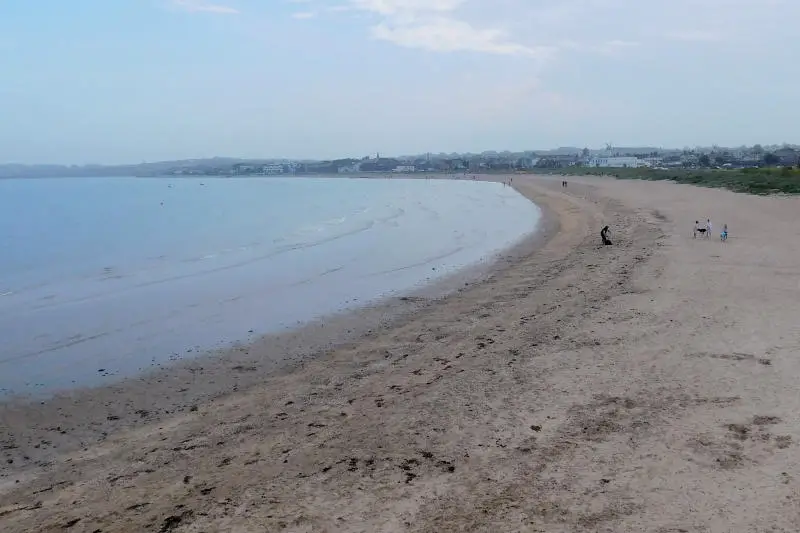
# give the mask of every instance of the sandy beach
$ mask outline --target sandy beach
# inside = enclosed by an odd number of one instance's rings
[[[415,296],[240,347],[215,359],[184,365],[138,380],[30,405],[0,404],[0,531],[161,532],[461,532],[800,532],[800,396],[796,393],[800,256],[797,198],[751,196],[668,183],[573,177],[564,190],[558,177],[547,177],[513,176],[513,186],[545,210],[544,232],[503,259],[483,282],[465,284],[445,298]],[[692,239],[692,224],[710,217],[716,229],[710,239]],[[600,245],[599,229],[610,224],[613,247]],[[731,237],[721,244],[717,230],[728,223]],[[282,354],[284,366],[258,364]]]

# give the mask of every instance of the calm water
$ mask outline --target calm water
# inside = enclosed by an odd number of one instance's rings
[[[540,210],[511,189],[495,183],[428,180],[273,179],[105,179],[0,180],[0,394],[27,394],[105,382],[138,372],[150,366],[293,326],[316,317],[403,291],[493,256],[535,229]]]

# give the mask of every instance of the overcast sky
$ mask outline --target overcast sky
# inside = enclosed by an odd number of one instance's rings
[[[0,0],[0,162],[120,163],[214,156],[320,158],[447,151],[519,150],[563,146],[644,145],[671,146],[800,142],[799,77],[798,0]]]

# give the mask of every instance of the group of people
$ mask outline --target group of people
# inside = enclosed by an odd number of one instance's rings
[[[698,221],[695,222],[693,230],[693,238],[697,238],[698,233],[702,236],[706,238],[710,238],[712,231],[712,224],[709,218],[703,228]],[[728,234],[728,227],[725,223],[722,230],[720,234],[720,239],[723,243],[727,240]]]
[[[698,234],[706,238],[710,237],[713,228],[710,219],[707,219],[704,227],[700,225],[699,221],[695,222],[693,230],[693,238],[697,238]],[[601,229],[600,234],[603,245],[613,245],[609,235],[610,229],[608,224]],[[727,241],[728,233],[728,225],[724,224],[721,232],[720,233],[720,240],[723,242]]]

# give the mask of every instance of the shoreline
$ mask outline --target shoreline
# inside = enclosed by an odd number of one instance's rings
[[[289,308],[281,312],[281,307],[265,303],[255,304],[270,295],[273,287],[263,287],[264,270],[275,272],[270,265],[258,265],[248,273],[245,269],[237,270],[233,278],[207,277],[202,282],[222,286],[231,285],[227,292],[217,291],[221,298],[229,296],[248,301],[243,295],[245,291],[251,294],[249,305],[229,304],[217,311],[215,302],[206,302],[202,296],[197,296],[197,301],[183,302],[186,307],[174,304],[174,316],[181,316],[183,321],[174,331],[160,336],[158,344],[131,341],[129,346],[127,339],[140,335],[139,339],[146,339],[148,331],[160,335],[158,328],[141,327],[137,329],[129,328],[134,333],[127,333],[120,329],[107,336],[106,328],[94,327],[100,323],[90,318],[77,325],[50,328],[47,320],[34,328],[42,335],[30,335],[30,339],[53,338],[81,333],[85,337],[109,337],[99,349],[91,342],[77,347],[70,351],[58,352],[49,357],[33,358],[32,362],[20,361],[23,366],[27,365],[31,369],[21,368],[0,380],[0,386],[8,388],[0,389],[0,402],[9,403],[48,401],[52,397],[93,388],[112,386],[125,382],[134,382],[141,376],[151,377],[153,372],[201,357],[215,357],[254,343],[264,344],[263,335],[287,337],[295,330],[309,325],[358,321],[343,319],[348,313],[366,308],[388,308],[384,315],[393,315],[396,307],[398,312],[413,311],[414,307],[406,304],[409,300],[398,300],[402,296],[408,296],[414,300],[437,298],[442,295],[463,286],[463,282],[476,282],[493,268],[492,264],[542,226],[532,218],[530,226],[520,231],[520,224],[513,225],[513,216],[499,212],[500,217],[487,218],[486,213],[493,213],[492,207],[496,204],[498,209],[505,209],[507,200],[515,208],[530,209],[534,218],[537,208],[528,208],[526,200],[505,190],[496,195],[503,200],[490,201],[488,206],[480,205],[481,200],[480,191],[486,187],[459,185],[428,187],[418,182],[387,187],[411,187],[411,191],[423,189],[443,190],[447,196],[442,198],[441,205],[446,220],[439,227],[444,228],[444,233],[431,226],[431,232],[443,241],[435,249],[428,246],[421,246],[429,252],[415,253],[413,247],[391,261],[377,261],[386,267],[391,275],[375,274],[375,280],[368,284],[360,283],[366,288],[360,288],[357,275],[352,273],[357,270],[372,274],[369,266],[371,262],[368,257],[366,263],[359,261],[363,268],[353,268],[350,275],[339,276],[333,286],[328,286],[321,280],[311,279],[315,272],[314,268],[309,269],[309,279],[296,283],[301,285],[309,281],[318,283],[316,292],[277,289],[290,298]],[[487,226],[501,231],[497,234],[504,245],[499,249],[497,240],[479,236],[489,230],[466,219],[458,221],[458,212],[448,212],[448,197],[460,197],[460,192],[473,199],[468,208],[482,210]],[[116,284],[117,280],[104,281],[104,291],[128,291],[132,286],[136,286],[139,274],[135,267],[123,268],[113,267],[115,271],[121,270],[119,277],[121,283],[128,283],[120,289]],[[49,351],[51,342],[24,341],[21,334],[16,346],[12,341],[9,353],[24,359],[20,354]],[[221,325],[211,328],[208,333],[191,326],[208,317],[189,308],[210,309],[206,314],[219,313]],[[127,314],[144,318],[164,315],[151,302],[149,309],[133,300]],[[427,259],[428,255],[435,256],[438,250],[451,251],[448,243],[450,227],[466,236],[461,244],[461,234],[452,257]],[[84,362],[76,367],[84,370],[59,372],[52,369],[49,373],[43,369],[58,368],[66,358]],[[426,228],[427,222],[414,222],[423,218],[405,217],[415,227],[412,231]],[[159,298],[151,292],[137,299],[141,301],[159,302]],[[232,260],[220,259],[220,263],[214,263],[209,268],[221,270]],[[341,188],[346,191],[351,187],[327,179],[328,187]],[[186,269],[170,272],[169,276],[186,276]],[[248,282],[230,283],[225,280],[241,278],[246,275]],[[6,302],[7,313],[11,316],[14,303]],[[318,345],[322,346],[322,336],[314,333]],[[88,307],[89,318],[98,312]],[[331,336],[332,341],[341,341],[343,336]],[[163,291],[167,296],[172,292],[168,285]],[[422,261],[431,261],[426,269],[425,263],[417,263],[417,258]],[[332,230],[322,235],[335,234],[340,230]],[[130,325],[120,320],[120,328]],[[400,276],[393,274],[395,267],[397,272],[404,271]],[[315,327],[305,327],[305,331],[314,331]],[[238,267],[250,259],[246,256]],[[94,287],[87,287],[93,291],[102,290]],[[24,322],[21,318],[17,323],[24,326]],[[244,361],[243,366],[254,366]],[[56,316],[56,323],[63,322]],[[281,357],[269,357],[272,361]],[[499,191],[499,186],[490,188]],[[338,296],[327,297],[330,293]],[[148,278],[143,283],[153,281]],[[58,289],[49,289],[55,293]],[[171,180],[164,180],[164,185]],[[332,256],[331,261],[338,260]]]
[[[249,342],[236,342],[230,347],[208,350],[198,357],[182,359],[100,386],[81,386],[40,397],[31,395],[10,396],[0,400],[0,423],[14,436],[15,448],[4,448],[0,460],[12,460],[15,466],[0,474],[0,489],[8,478],[39,468],[66,452],[72,452],[88,444],[102,442],[115,433],[157,423],[181,413],[190,412],[199,405],[245,391],[262,383],[266,379],[289,373],[335,349],[356,343],[381,331],[400,326],[426,308],[500,273],[534,251],[558,231],[558,222],[546,206],[536,204],[542,214],[534,231],[511,246],[492,255],[491,259],[465,267],[456,272],[393,296],[385,297],[364,305],[332,313],[279,332],[262,335]],[[48,428],[28,427],[27,420],[69,421],[57,433]],[[389,179],[378,175],[359,178],[351,176],[325,176],[330,179]],[[47,441],[47,447],[31,447],[32,443]],[[485,181],[501,182],[502,177],[489,177]],[[28,447],[19,446],[18,441],[28,442]],[[51,427],[62,427],[54,421]]]
[[[56,457],[27,477],[0,484],[0,516],[6,531],[100,530],[104,533],[149,531],[436,532],[489,531],[659,533],[671,531],[798,531],[800,496],[800,399],[796,391],[798,332],[796,320],[800,289],[794,282],[800,262],[800,230],[794,223],[800,199],[752,196],[664,183],[572,178],[566,191],[550,178],[514,176],[514,185],[557,216],[561,230],[489,278],[423,307],[390,327],[383,327],[252,387],[119,433]],[[691,239],[691,221],[704,217],[731,227],[728,241]],[[614,246],[601,246],[597,230],[607,224],[612,227]],[[57,434],[54,418],[39,418],[32,423]],[[774,227],[787,229],[780,240],[774,238]]]

